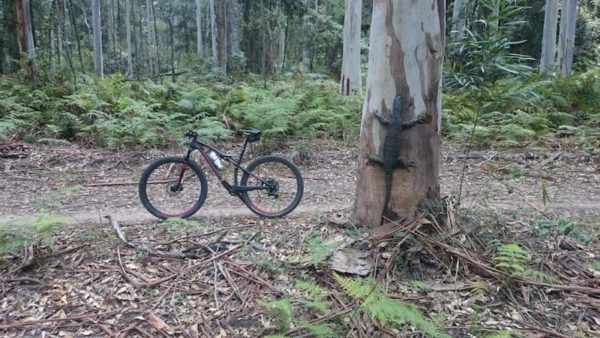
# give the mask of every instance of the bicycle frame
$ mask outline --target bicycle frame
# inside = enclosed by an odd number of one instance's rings
[[[242,193],[256,190],[269,189],[269,183],[248,171],[241,164],[249,142],[248,138],[246,138],[243,147],[236,160],[233,159],[234,155],[227,154],[211,145],[207,144],[202,141],[197,139],[197,136],[193,136],[189,145],[189,148],[185,157],[186,161],[190,161],[190,157],[194,150],[198,150],[208,165],[224,187],[231,195],[239,197]],[[213,161],[209,156],[209,151],[214,151],[220,158],[230,163],[235,167],[233,177],[233,185],[229,183],[220,169],[217,168]],[[238,185],[238,180],[239,170],[257,179],[262,183],[266,186],[242,186]],[[180,181],[183,177],[183,173],[184,169],[180,174]]]

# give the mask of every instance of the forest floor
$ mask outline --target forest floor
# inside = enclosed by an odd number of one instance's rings
[[[324,256],[310,251],[325,250],[339,240],[370,248],[378,269],[371,273],[384,281],[385,289],[393,298],[416,304],[452,336],[476,336],[502,330],[533,336],[594,336],[600,334],[600,236],[600,158],[557,147],[552,149],[528,147],[516,150],[474,150],[467,154],[448,146],[443,150],[440,173],[442,194],[457,198],[464,167],[461,208],[453,217],[461,230],[449,243],[429,242],[408,248],[416,256],[407,259],[399,249],[404,241],[389,235],[400,230],[418,232],[413,223],[395,226],[389,234],[374,233],[352,223],[349,216],[355,191],[356,155],[354,148],[340,142],[324,141],[310,145],[311,152],[300,166],[305,180],[305,195],[300,207],[284,220],[264,220],[253,215],[237,198],[231,196],[210,176],[208,200],[190,223],[161,223],[144,210],[137,195],[137,181],[144,166],[154,158],[167,154],[183,154],[183,150],[139,151],[116,151],[78,147],[0,144],[0,226],[17,226],[47,215],[62,215],[70,222],[56,233],[54,246],[32,246],[17,255],[0,256],[0,332],[5,336],[177,336],[200,337],[253,336],[280,333],[301,337],[309,329],[305,322],[324,323],[350,336],[418,336],[418,332],[406,327],[385,328],[357,310],[346,316],[356,303],[337,285]],[[552,282],[523,281],[494,268],[493,253],[486,244],[493,240],[502,243],[518,243],[531,252],[530,264],[553,276]],[[297,280],[313,280],[326,287],[332,315],[308,309],[301,300],[308,296],[297,287]],[[272,307],[263,304],[285,296],[291,297],[293,313],[280,328]],[[117,237],[114,227],[121,228],[132,245],[127,245]],[[165,252],[187,253],[185,259],[169,256]],[[114,216],[112,226],[104,216]]]

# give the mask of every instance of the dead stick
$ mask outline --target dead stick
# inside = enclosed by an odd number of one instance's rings
[[[528,327],[531,329],[539,331],[549,335],[554,336],[561,338],[568,338],[573,337],[568,335],[562,334],[554,330],[548,329],[530,324],[524,321],[522,321],[518,319],[510,318],[515,321],[515,322]]]
[[[151,309],[150,312],[154,311],[162,302],[166,297],[168,295],[174,284],[172,283],[171,283],[166,291],[160,296],[158,300]]]
[[[117,256],[120,269],[119,271],[121,274],[134,288],[139,289],[143,287],[144,285],[136,281],[132,278],[126,273],[122,263],[120,252],[120,246],[117,246]]]
[[[53,318],[37,320],[28,320],[19,322],[4,324],[0,324],[0,330],[4,330],[13,328],[23,326],[35,325],[49,322],[53,322],[76,321],[96,316],[105,316],[114,314],[119,312],[119,310],[110,311],[105,313],[99,314],[92,314],[76,316],[71,317],[59,318]]]
[[[180,271],[180,274],[197,268],[209,263],[217,259],[230,254],[242,247],[246,245],[255,238],[258,234],[258,232],[254,234],[243,243],[239,245],[233,247],[228,250],[223,252],[223,253],[216,255],[197,263],[185,268]]]
[[[257,226],[262,226],[257,224],[258,225],[250,225],[242,226],[228,227],[213,231],[201,234],[191,235],[185,236],[178,238],[175,239],[168,242],[158,243],[158,245],[167,245],[175,243],[184,240],[202,237],[212,235],[220,232],[232,230],[247,229],[253,228]]]
[[[516,279],[520,282],[526,284],[544,287],[553,288],[566,291],[579,292],[588,294],[592,295],[596,294],[600,294],[600,289],[581,286],[565,285],[561,285],[549,284],[532,280],[526,279]]]
[[[118,236],[120,240],[128,246],[133,248],[137,248],[132,243],[128,241],[122,229],[116,220],[112,215],[107,215],[106,218],[110,221],[111,225],[117,233]]]
[[[342,311],[321,317],[311,321],[307,322],[307,324],[311,324],[312,325],[316,324],[336,318],[347,314],[351,312],[356,310],[358,308],[349,308]],[[288,336],[299,331],[303,330],[305,327],[304,325],[291,330],[290,330],[285,333],[284,332],[284,336]]]
[[[217,266],[223,276],[231,286],[233,290],[237,297],[241,300],[243,305],[246,302],[239,291],[239,290],[235,282],[231,277],[227,269],[221,263],[217,263]]]
[[[71,248],[65,249],[60,251],[54,252],[48,255],[47,257],[54,257],[69,253],[80,250],[81,249],[88,246],[88,244],[87,243]]]

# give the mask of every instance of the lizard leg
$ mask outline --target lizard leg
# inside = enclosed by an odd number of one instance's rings
[[[403,129],[407,129],[412,127],[416,125],[417,124],[422,124],[427,123],[432,119],[431,115],[427,114],[421,114],[416,118],[411,120],[405,121],[402,122],[402,125]]]
[[[385,163],[382,159],[371,155],[367,157],[367,164],[373,165],[377,164],[378,165],[384,165]]]
[[[416,167],[414,162],[410,161],[408,161],[408,162],[401,159],[398,159],[395,164],[394,167],[397,168],[409,170],[410,168],[414,168]]]
[[[378,120],[380,124],[385,126],[389,124],[389,120],[388,120],[382,115],[377,111],[376,111],[372,113],[373,117],[377,119]]]

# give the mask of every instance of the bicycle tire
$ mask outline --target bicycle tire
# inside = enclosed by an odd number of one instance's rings
[[[145,169],[140,177],[139,186],[139,197],[145,209],[153,215],[161,219],[171,218],[175,217],[180,218],[186,218],[191,216],[197,212],[202,206],[207,198],[208,186],[206,177],[201,168],[194,162],[181,157],[164,157],[151,162]],[[157,206],[157,201],[153,201],[154,195],[157,194],[164,188],[168,198],[172,196],[171,203],[175,202],[179,205],[183,205],[180,193],[186,190],[182,185],[189,187],[187,178],[198,178],[199,190],[197,194],[192,187],[190,196],[188,200],[192,206],[182,211],[173,212],[165,210],[166,206]],[[161,181],[148,182],[152,175],[165,165],[185,165],[184,171],[190,168],[193,173],[190,177],[189,174],[181,185],[181,190],[175,191],[172,190],[172,183],[176,180],[178,176],[171,179],[168,178]],[[153,189],[151,198],[148,196],[150,184],[157,186],[157,189]],[[173,167],[169,167],[167,174],[171,172]],[[179,194],[179,200],[176,198]]]
[[[248,181],[251,176],[248,172],[260,177],[265,180],[270,180],[276,182],[279,188],[281,183],[288,183],[287,186],[295,189],[293,197],[289,203],[283,209],[270,212],[264,209],[254,197],[255,193],[265,192],[265,190],[258,190],[245,192],[240,195],[241,200],[251,211],[260,216],[267,218],[276,218],[285,216],[294,210],[299,204],[303,196],[304,184],[300,171],[294,164],[286,159],[277,156],[270,155],[260,157],[254,160],[248,165],[247,170],[242,176],[240,183],[240,187],[248,187]],[[263,174],[257,171],[257,170],[270,164],[278,164],[282,165],[284,169],[289,169],[293,177],[284,176],[275,178],[275,174],[280,174],[273,171]],[[278,196],[272,196],[272,193],[268,192],[266,197],[273,197],[277,200]],[[278,187],[277,192],[280,192]]]

